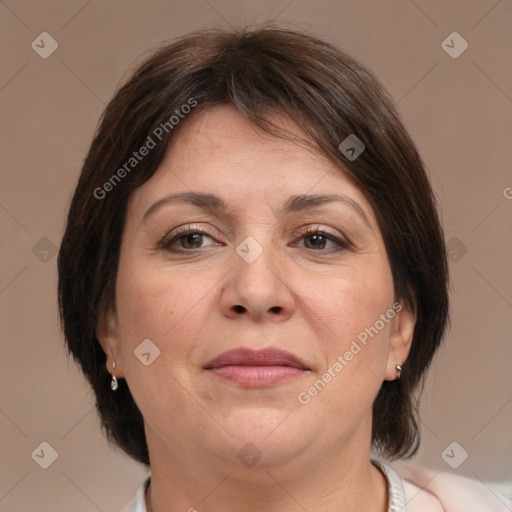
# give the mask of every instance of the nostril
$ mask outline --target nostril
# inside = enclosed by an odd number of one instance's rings
[[[240,305],[237,305],[232,308],[238,313],[244,313],[246,311],[244,307]]]
[[[269,308],[269,311],[273,313],[280,313],[282,311],[282,307],[278,306],[273,307]]]

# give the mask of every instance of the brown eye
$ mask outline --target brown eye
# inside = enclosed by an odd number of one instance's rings
[[[203,233],[189,233],[191,234],[183,235],[177,239],[181,241],[181,246],[186,249],[193,249],[200,248],[203,240]]]
[[[327,241],[327,238],[322,234],[318,233],[314,233],[306,236],[304,238],[305,241],[310,240],[310,243],[305,242],[305,247],[309,249],[324,249]]]
[[[298,243],[291,245],[300,246],[312,251],[326,253],[335,252],[341,250],[350,248],[350,243],[339,239],[335,236],[315,228],[316,229],[310,229],[303,233]]]
[[[177,233],[172,233],[165,236],[160,243],[160,248],[164,249],[171,252],[190,252],[207,247],[212,245],[216,245],[211,236],[201,231],[191,229]],[[211,240],[213,243],[206,244],[207,239]]]

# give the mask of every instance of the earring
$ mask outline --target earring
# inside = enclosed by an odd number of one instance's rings
[[[118,382],[117,379],[114,374],[115,366],[115,361],[113,361],[112,376],[111,384],[111,388],[113,391],[117,390],[118,386]]]
[[[401,377],[402,371],[402,366],[400,365],[396,365],[397,374],[396,376],[398,381]]]

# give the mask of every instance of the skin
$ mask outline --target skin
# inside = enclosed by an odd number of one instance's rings
[[[313,149],[260,132],[230,106],[221,106],[192,114],[176,133],[157,173],[133,193],[128,205],[116,286],[116,310],[102,313],[97,332],[111,373],[114,359],[116,378],[125,378],[143,415],[151,462],[152,482],[146,498],[148,509],[157,512],[196,510],[200,512],[292,512],[387,511],[386,479],[370,462],[372,404],[384,380],[396,379],[396,365],[404,363],[410,350],[415,318],[405,306],[306,406],[298,402],[298,393],[308,390],[349,347],[358,334],[373,325],[395,302],[392,274],[374,211],[360,190],[341,169]],[[271,346],[294,352],[311,369],[295,379],[263,389],[248,389],[221,380],[202,366],[222,352],[239,347],[258,349]],[[163,204],[143,220],[144,213],[158,200],[170,193],[193,191],[215,194],[225,200],[227,210],[215,211],[180,202]],[[280,210],[291,195],[345,194],[363,209],[369,224],[349,205],[337,201],[285,215]],[[175,254],[160,246],[163,237],[188,224],[208,235],[174,240]],[[147,337],[160,349],[161,354],[147,367],[134,356],[135,348]],[[264,251],[249,264],[235,250],[250,235]],[[242,464],[236,453],[249,442],[263,455],[253,468]],[[344,248],[326,238],[303,234],[306,227],[316,228],[350,244]],[[299,129],[280,117],[282,128],[301,137]]]

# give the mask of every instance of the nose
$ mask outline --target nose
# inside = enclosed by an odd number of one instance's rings
[[[292,316],[295,309],[295,300],[294,295],[288,284],[283,271],[283,261],[279,261],[270,250],[264,250],[255,260],[249,263],[235,253],[233,267],[226,277],[226,284],[222,291],[221,304],[222,311],[225,316],[235,319],[246,317],[257,322],[267,321],[278,322],[284,321]]]

